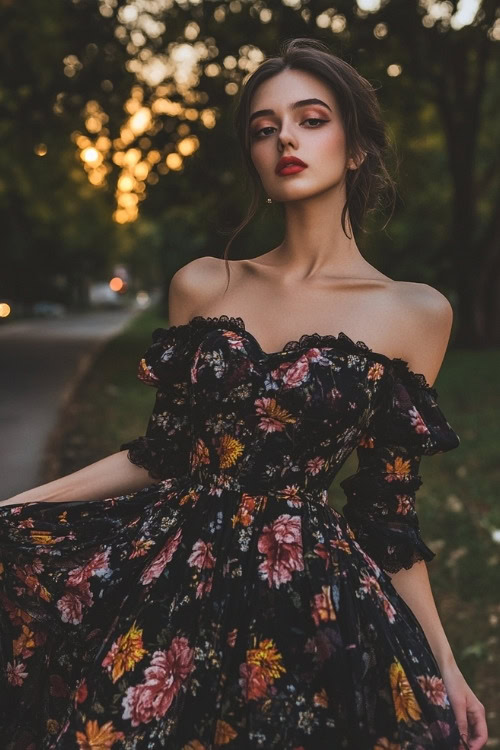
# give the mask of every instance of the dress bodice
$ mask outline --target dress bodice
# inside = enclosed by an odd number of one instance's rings
[[[176,402],[175,414],[166,407],[156,415],[157,435],[178,442],[171,469],[174,474],[188,471],[202,482],[207,476],[220,475],[222,483],[236,477],[239,482],[277,489],[300,487],[307,489],[326,489],[348,457],[378,421],[386,439],[412,446],[423,454],[441,452],[457,446],[459,439],[437,405],[437,391],[429,385],[423,375],[413,372],[405,361],[375,352],[362,342],[353,342],[344,332],[337,335],[304,334],[298,341],[290,341],[279,352],[265,353],[242,319],[223,315],[215,318],[196,316],[186,324],[156,329],[153,333],[153,343],[141,360],[139,374],[141,380],[158,388],[160,394],[171,394],[167,403]],[[184,455],[180,454],[181,430],[184,436]]]

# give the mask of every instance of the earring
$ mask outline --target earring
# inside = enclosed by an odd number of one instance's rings
[[[270,204],[272,203],[272,199],[269,197],[267,197],[266,201],[269,205]]]

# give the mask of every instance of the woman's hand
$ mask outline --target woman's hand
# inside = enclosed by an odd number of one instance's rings
[[[457,665],[453,664],[441,668],[441,672],[458,725],[461,736],[465,743],[461,742],[461,750],[479,750],[485,746],[488,738],[488,733],[485,715],[485,708],[470,688]]]

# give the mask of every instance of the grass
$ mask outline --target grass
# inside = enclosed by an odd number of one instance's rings
[[[61,416],[50,445],[43,478],[45,482],[70,473],[120,450],[121,443],[144,434],[155,399],[155,389],[147,386],[137,380],[136,375],[141,357],[151,342],[151,333],[156,327],[168,325],[157,307],[151,307],[133,319],[120,334],[101,349],[93,366],[81,382],[70,404]]]
[[[418,507],[423,539],[438,554],[429,565],[429,573],[440,616],[457,661],[467,681],[486,707],[490,739],[487,747],[500,747],[500,718],[496,708],[500,694],[500,652],[499,648],[500,610],[499,582],[500,544],[493,540],[492,532],[500,527],[500,504],[498,500],[500,473],[498,450],[500,443],[500,392],[492,375],[500,369],[500,351],[449,350],[436,383],[440,407],[461,439],[460,447],[448,453],[423,458],[420,471],[424,482],[418,493]],[[157,309],[150,309],[140,315],[117,337],[102,349],[94,366],[82,383],[62,419],[54,441],[45,481],[67,474],[118,450],[121,443],[144,433],[156,393],[135,378],[138,362],[150,342],[153,328],[168,325]],[[340,510],[345,501],[338,483],[356,468],[354,453],[339,472],[330,492],[332,505]]]

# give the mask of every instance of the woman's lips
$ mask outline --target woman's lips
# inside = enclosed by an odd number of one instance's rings
[[[278,171],[278,176],[283,176],[296,173],[304,170],[306,167],[301,165],[295,164],[288,164]]]

